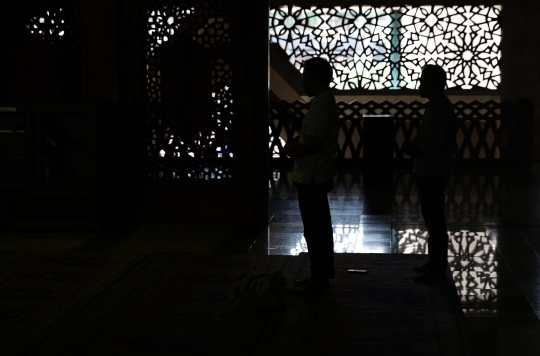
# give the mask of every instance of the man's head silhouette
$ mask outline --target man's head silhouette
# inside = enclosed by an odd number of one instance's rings
[[[447,75],[443,68],[438,65],[426,65],[423,69],[420,81],[419,91],[422,98],[431,98],[431,97],[444,95],[444,90],[446,86]]]
[[[328,61],[323,58],[319,57],[314,57],[304,62],[303,67],[304,67],[303,76],[304,80],[303,85],[309,97],[312,97],[316,95],[329,87],[329,85],[333,78],[333,71],[331,66]]]

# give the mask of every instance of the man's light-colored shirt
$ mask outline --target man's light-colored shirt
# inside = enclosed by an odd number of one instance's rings
[[[424,153],[415,157],[413,173],[420,176],[451,176],[453,163],[456,147],[457,122],[452,103],[447,97],[443,97],[431,107],[426,109],[420,126],[417,135],[414,140],[418,140],[418,148],[423,150]]]
[[[339,117],[334,95],[330,89],[326,89],[311,99],[309,111],[304,118],[299,140],[300,145],[307,142],[307,136],[312,136],[320,138],[322,147],[317,153],[312,155],[296,158],[292,173],[292,178],[294,182],[305,184],[311,184],[313,178],[316,183],[321,183],[329,180],[333,178],[337,171],[331,160],[337,150],[338,145]]]

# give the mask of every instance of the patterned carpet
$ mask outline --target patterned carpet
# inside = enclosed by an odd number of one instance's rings
[[[287,300],[287,310],[281,313],[245,312],[236,309],[231,287],[239,274],[249,271],[260,273],[282,270],[290,281],[308,274],[309,262],[305,253],[298,256],[269,256],[154,253],[148,254],[113,253],[87,254],[73,252],[53,253],[0,253],[0,347],[6,355],[40,355],[47,354],[70,355],[199,355],[203,354],[222,355],[301,355],[306,354],[357,355],[361,349],[367,355],[471,355],[464,318],[451,283],[430,287],[412,283],[410,267],[422,256],[406,255],[336,255],[337,275],[328,293],[320,296],[292,297]],[[346,268],[369,268],[368,275],[347,275]]]

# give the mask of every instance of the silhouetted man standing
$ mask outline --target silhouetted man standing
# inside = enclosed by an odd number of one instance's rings
[[[334,259],[333,230],[327,194],[333,189],[336,169],[330,161],[337,151],[339,125],[337,108],[334,96],[329,87],[332,77],[332,67],[324,58],[311,58],[304,63],[303,84],[308,96],[313,98],[310,102],[310,108],[303,121],[301,132],[293,141],[285,146],[286,153],[295,160],[292,176],[294,183],[298,190],[298,201],[304,227],[304,234],[311,263],[311,278],[296,281],[298,287],[294,290],[294,294],[307,294],[320,292],[329,286],[329,279],[334,279]]]
[[[452,172],[452,166],[455,152],[457,124],[452,104],[444,93],[446,82],[446,73],[439,65],[427,65],[423,70],[420,82],[419,92],[421,97],[429,99],[422,122],[418,130],[417,135],[406,148],[404,152],[415,158],[413,173],[417,182],[422,213],[426,226],[429,230],[428,245],[429,260],[426,264],[414,268],[415,271],[422,274],[414,278],[415,282],[427,283],[444,280],[447,267],[448,236],[444,211],[445,207],[445,185]]]

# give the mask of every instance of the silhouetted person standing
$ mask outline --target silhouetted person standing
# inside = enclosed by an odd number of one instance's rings
[[[329,286],[329,279],[334,279],[334,255],[333,232],[331,217],[327,195],[334,187],[333,178],[337,172],[331,161],[337,150],[339,125],[337,108],[335,99],[329,85],[332,80],[332,67],[324,58],[311,58],[304,63],[303,85],[309,97],[313,97],[310,102],[310,108],[303,121],[301,132],[293,141],[285,146],[286,153],[295,160],[292,175],[294,183],[298,190],[298,201],[304,227],[304,234],[311,263],[311,278],[296,281],[298,287],[294,290],[294,294],[307,294],[320,292]]]
[[[447,264],[448,236],[444,211],[445,207],[445,189],[446,183],[451,174],[456,145],[457,122],[452,104],[444,92],[446,84],[446,73],[439,65],[427,65],[423,70],[420,83],[419,91],[421,98],[429,98],[422,122],[418,130],[417,135],[404,151],[415,159],[413,173],[417,182],[422,213],[426,226],[429,230],[428,247],[429,260],[426,264],[414,268],[415,271],[422,274],[414,278],[415,282],[429,283],[445,279]]]

